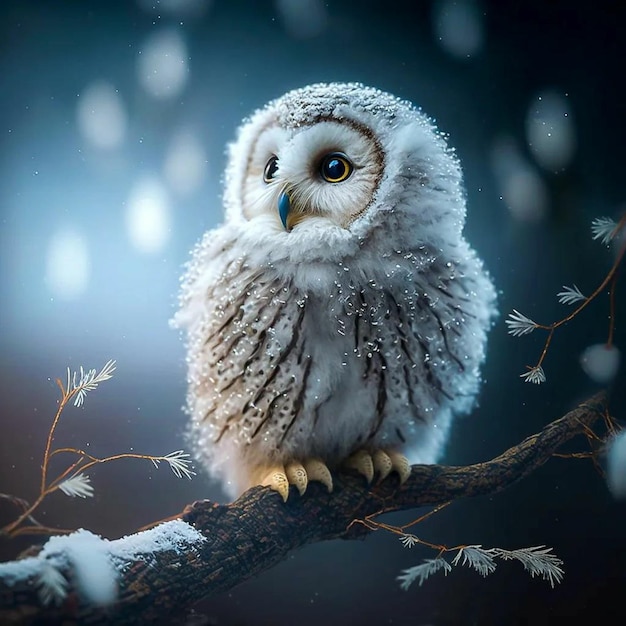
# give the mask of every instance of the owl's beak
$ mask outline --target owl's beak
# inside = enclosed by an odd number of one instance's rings
[[[297,203],[292,201],[292,196],[291,191],[283,190],[278,199],[278,211],[280,219],[285,230],[289,232],[298,224],[306,218],[306,214]]]
[[[289,195],[287,191],[283,191],[280,195],[278,201],[278,208],[279,216],[283,225],[286,230],[289,230],[288,223],[288,218],[290,207],[290,199]]]

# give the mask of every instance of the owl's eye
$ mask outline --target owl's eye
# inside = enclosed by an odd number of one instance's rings
[[[345,155],[338,152],[327,154],[322,160],[320,170],[320,174],[325,181],[332,183],[336,183],[344,181],[349,177],[353,170],[353,165]]]
[[[278,169],[278,159],[276,156],[272,156],[267,162],[264,169],[263,178],[264,182],[267,183],[271,182],[274,178]]]

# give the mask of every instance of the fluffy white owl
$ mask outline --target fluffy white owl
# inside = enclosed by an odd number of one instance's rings
[[[295,90],[272,102],[244,122],[230,151],[224,194],[225,224],[207,233],[195,249],[185,274],[176,324],[188,330],[188,406],[193,444],[198,458],[233,497],[256,483],[269,485],[287,500],[290,483],[302,494],[311,480],[321,481],[332,491],[332,470],[343,464],[356,468],[370,480],[396,471],[404,481],[412,463],[434,463],[442,453],[453,415],[470,410],[478,389],[487,333],[495,313],[495,290],[480,260],[463,236],[466,207],[459,162],[431,121],[409,103],[362,84],[318,84]]]

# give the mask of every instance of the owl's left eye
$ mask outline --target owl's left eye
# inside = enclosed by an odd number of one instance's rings
[[[265,183],[271,182],[274,178],[278,169],[278,159],[274,154],[267,162],[264,169],[263,175],[263,179]]]
[[[349,177],[353,170],[353,165],[344,153],[335,152],[327,155],[323,158],[320,167],[320,174],[325,181],[332,183],[336,183],[344,181]]]

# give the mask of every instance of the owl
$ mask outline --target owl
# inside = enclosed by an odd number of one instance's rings
[[[355,468],[370,482],[396,472],[403,482],[410,473],[410,463],[435,463],[442,453],[454,415],[469,411],[476,398],[488,331],[495,314],[495,289],[482,262],[463,236],[466,206],[460,163],[432,121],[410,103],[356,82],[308,85],[276,99],[244,121],[229,151],[224,197],[224,224],[204,235],[186,267],[175,324],[186,332],[190,436],[197,457],[233,498],[253,485],[267,485],[287,500],[291,485],[302,495],[311,481],[318,481],[332,491],[334,471],[342,466]]]

